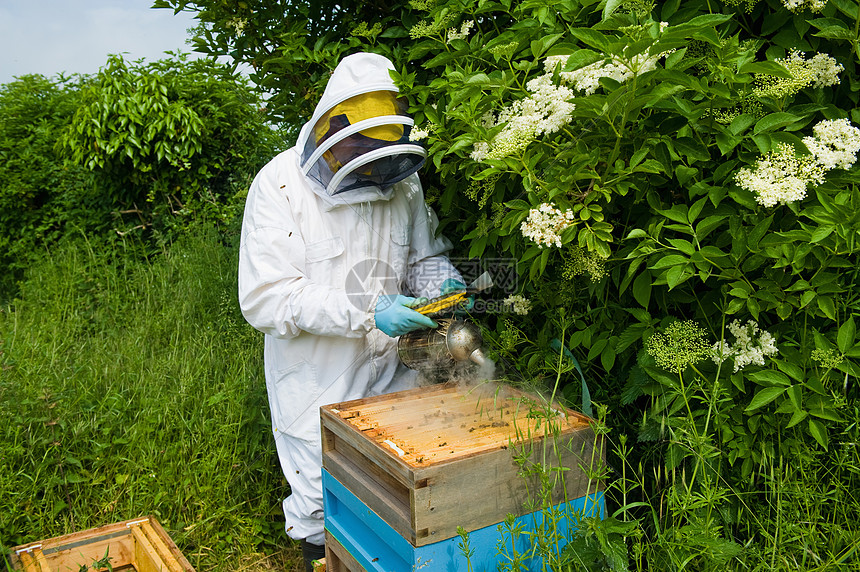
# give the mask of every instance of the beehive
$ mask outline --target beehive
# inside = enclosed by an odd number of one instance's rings
[[[324,469],[416,548],[456,536],[458,526],[470,531],[498,523],[508,516],[530,513],[529,496],[538,489],[537,475],[525,479],[520,468],[536,462],[567,469],[552,489],[552,503],[560,503],[594,493],[602,487],[590,471],[603,465],[603,447],[586,416],[556,405],[548,408],[542,398],[503,385],[489,384],[468,388],[453,384],[444,384],[321,407]]]
[[[15,547],[11,553],[13,569],[25,572],[78,572],[82,570],[133,570],[139,572],[195,572],[193,568],[154,517],[150,516],[116,523]],[[95,565],[107,557],[111,568]]]

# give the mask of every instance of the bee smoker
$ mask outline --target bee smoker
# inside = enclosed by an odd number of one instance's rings
[[[483,342],[479,327],[473,323],[460,319],[438,319],[439,328],[427,329],[410,332],[400,337],[398,343],[398,355],[403,364],[412,369],[426,371],[448,371],[458,362],[470,361],[481,366],[485,366],[488,362],[481,349]]]
[[[481,350],[483,342],[479,327],[470,321],[455,317],[455,311],[466,303],[470,295],[486,290],[494,284],[489,272],[485,272],[466,288],[450,292],[428,301],[421,307],[414,309],[418,312],[434,319],[438,324],[438,328],[413,331],[400,337],[398,341],[398,356],[407,367],[425,372],[448,373],[459,363],[473,362],[479,366],[485,366],[490,363]]]

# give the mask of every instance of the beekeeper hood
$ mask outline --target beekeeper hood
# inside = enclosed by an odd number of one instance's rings
[[[425,161],[426,151],[422,146],[409,140],[409,134],[414,122],[406,112],[407,105],[404,98],[398,98],[398,90],[388,73],[395,68],[388,59],[377,54],[358,53],[345,57],[335,69],[329,81],[310,121],[303,127],[298,143],[301,154],[301,167],[304,174],[317,181],[329,197],[355,190],[372,188],[384,191],[395,183],[418,171]]]

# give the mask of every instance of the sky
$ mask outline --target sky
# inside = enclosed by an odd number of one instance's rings
[[[191,35],[186,31],[197,24],[190,13],[174,15],[171,9],[151,9],[152,0],[0,0],[0,84],[10,83],[17,76],[34,73],[55,77],[59,72],[93,74],[105,65],[109,54],[121,54],[129,61],[140,59],[154,61],[165,57],[164,51],[192,52],[186,41]]]

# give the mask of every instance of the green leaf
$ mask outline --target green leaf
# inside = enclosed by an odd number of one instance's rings
[[[600,354],[601,364],[606,372],[610,372],[614,364],[617,353],[616,348],[613,348],[611,344],[608,344]]]
[[[649,305],[652,286],[650,272],[644,271],[636,277],[633,283],[632,292],[635,299],[642,307],[647,309]]]
[[[605,59],[605,56],[594,51],[587,49],[573,48],[576,50],[573,54],[569,56],[567,62],[561,67],[562,71],[575,71],[598,61]],[[559,47],[555,46],[549,51],[550,55]],[[555,54],[558,55],[567,55],[565,54]]]
[[[841,12],[853,20],[857,20],[860,15],[860,7],[857,2],[850,0],[830,0],[830,3],[836,7]]]
[[[747,243],[749,250],[752,252],[757,252],[759,243],[769,228],[773,220],[773,214],[758,223],[756,225],[750,232],[748,236]]]
[[[670,290],[671,290],[689,278],[692,274],[687,271],[687,265],[677,265],[667,270],[666,275],[667,284]]]
[[[733,135],[737,136],[743,134],[749,127],[755,123],[755,117],[750,114],[743,114],[733,119],[728,128],[729,132]]]
[[[672,246],[688,256],[692,256],[695,252],[695,248],[692,243],[684,239],[672,238],[668,239],[668,241]]]
[[[670,255],[667,255],[660,258],[649,268],[653,269],[660,269],[685,264],[689,261],[688,257],[678,254],[674,254]]]
[[[823,240],[829,236],[836,229],[832,226],[820,226],[811,233],[810,242],[815,243],[819,242]]]
[[[555,42],[564,35],[559,33],[545,36],[531,42],[531,50],[534,57],[537,58],[541,57]]]
[[[808,413],[805,411],[795,411],[785,428],[790,428],[796,425],[808,417]]]
[[[757,73],[776,76],[786,78],[790,78],[792,77],[789,71],[782,65],[778,63],[770,61],[766,61],[762,62],[753,62],[742,65],[739,70],[739,73]]]
[[[828,444],[828,433],[826,428],[822,422],[810,418],[808,423],[809,431],[810,433],[821,446],[826,449]]]
[[[603,10],[602,16],[602,20],[606,20],[627,0],[607,0]]]
[[[741,309],[745,306],[745,300],[739,299],[731,299],[726,309],[726,313],[730,315],[736,314]]]
[[[471,135],[466,135],[459,138],[446,150],[445,155],[455,153],[460,150],[470,147],[474,144],[474,139]]]
[[[790,402],[794,408],[794,409],[798,411],[802,409],[802,386],[798,384],[788,387],[787,393]]]
[[[772,384],[784,386],[789,386],[791,383],[789,378],[784,374],[778,371],[770,369],[763,370],[757,371],[749,373],[747,377],[759,385],[770,385]]]
[[[768,115],[759,120],[755,125],[753,132],[757,135],[761,133],[765,133],[779,129],[795,123],[801,119],[801,118],[793,114],[785,112],[776,112]]]
[[[813,34],[813,36],[836,40],[853,40],[853,33],[847,28],[840,26],[829,26]]]
[[[796,134],[785,131],[777,131],[770,134],[771,144],[775,146],[776,143],[786,143],[794,147],[797,152],[802,153],[808,150],[802,140]],[[802,125],[801,121],[798,125]]]
[[[760,305],[756,299],[752,297],[747,299],[747,308],[754,320],[759,321]]]
[[[817,298],[818,307],[824,315],[832,320],[836,320],[836,311],[834,303],[832,298],[828,296],[821,296]]]
[[[488,235],[483,235],[477,239],[472,242],[469,252],[469,258],[480,258],[486,246],[488,239]]]
[[[708,234],[719,226],[726,217],[726,215],[711,215],[699,222],[695,229],[695,236],[700,241],[704,239]]]
[[[641,340],[643,334],[647,328],[646,324],[640,323],[634,323],[629,326],[619,335],[615,350],[617,352],[621,352],[623,351],[633,344]]]
[[[697,201],[689,208],[688,215],[688,220],[691,224],[695,222],[707,202],[708,198],[707,197],[703,197]]]
[[[761,390],[754,396],[749,405],[745,408],[745,412],[748,412],[756,410],[770,403],[785,392],[785,387],[769,387]]]
[[[595,30],[588,28],[575,28],[570,30],[570,33],[579,40],[585,44],[595,48],[601,52],[607,52],[609,47],[609,42],[606,36]]]
[[[696,17],[688,21],[673,27],[669,29],[678,32],[689,33],[689,30],[694,29],[698,29],[703,30],[708,29],[712,29],[718,25],[732,19],[732,16],[727,14],[704,14]]]
[[[832,408],[828,407],[824,407],[814,408],[811,404],[809,408],[809,413],[819,418],[831,421],[838,422],[844,421]]]
[[[498,83],[493,81],[486,73],[477,73],[469,76],[468,77],[465,82],[466,85],[493,85],[498,86]]]
[[[852,316],[838,329],[837,341],[838,350],[844,354],[848,352],[855,344],[856,327]]]
[[[688,224],[688,209],[686,205],[675,205],[670,209],[666,210],[656,209],[658,213],[671,220],[685,225]]]
[[[705,147],[695,139],[691,137],[680,137],[673,140],[673,144],[676,150],[681,154],[685,156],[689,159],[706,161],[710,159],[710,155]]]
[[[805,377],[803,370],[797,365],[793,363],[785,361],[779,360],[774,360],[777,366],[781,371],[785,373],[793,379],[797,381],[804,381]]]
[[[686,185],[699,171],[697,168],[684,166],[685,165],[678,165],[675,169],[675,174],[678,181],[680,185]]]
[[[718,132],[715,137],[717,144],[722,156],[728,155],[735,147],[743,141],[743,137],[733,136],[723,132]]]

